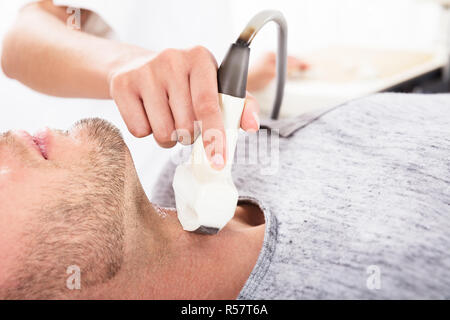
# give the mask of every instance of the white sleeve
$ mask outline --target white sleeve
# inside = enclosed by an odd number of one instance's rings
[[[107,0],[53,0],[54,5],[59,6],[64,6],[83,9],[89,10],[95,13],[97,17],[94,18],[95,23],[93,25],[97,24],[96,18],[101,18],[102,21],[107,24],[118,38],[123,38],[122,30],[126,30],[126,22],[123,18],[123,13],[127,11],[127,1]],[[92,23],[92,20],[87,22]]]
[[[83,28],[84,31],[103,37],[112,38],[116,38],[121,36],[116,27],[115,21],[121,21],[120,16],[116,16],[118,11],[117,6],[117,2],[113,0],[109,1],[95,0],[53,0],[53,4],[57,6],[65,6],[89,10],[95,13],[86,22]],[[39,2],[43,0],[15,0],[10,6],[11,14],[8,16],[15,17],[18,11],[26,5],[36,2]],[[7,29],[12,23],[14,18],[10,18],[11,21],[3,22]]]

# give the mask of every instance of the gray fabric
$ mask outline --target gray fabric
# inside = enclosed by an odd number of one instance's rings
[[[260,173],[265,158],[261,156],[259,165],[243,164],[238,158],[233,170],[234,180],[243,199],[259,204],[264,212],[267,224],[263,247],[254,270],[240,294],[239,299],[299,299],[450,298],[450,95],[426,95],[380,94],[342,105],[305,126],[299,121],[301,128],[287,138],[280,137],[280,154],[278,170],[273,176]],[[174,165],[170,163],[161,177],[153,195],[153,201],[166,206],[174,206],[173,193],[171,186]],[[373,287],[374,270],[379,271],[380,288]],[[246,135],[241,135],[240,143],[246,142]]]
[[[316,120],[320,117],[333,110],[341,106],[337,106],[335,107],[327,107],[323,108],[303,114],[297,117],[287,118],[275,120],[269,118],[261,120],[261,128],[264,129],[278,130],[278,134],[283,137],[288,137],[294,133],[298,130],[308,125],[312,122]]]

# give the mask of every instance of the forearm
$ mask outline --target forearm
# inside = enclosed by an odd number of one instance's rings
[[[93,36],[67,27],[60,12],[53,12],[46,10],[45,5],[34,4],[23,9],[20,13],[16,22],[5,38],[3,46],[2,67],[7,76],[15,79],[36,90],[46,94],[65,97],[104,98],[110,98],[109,81],[110,76],[116,66],[129,57],[138,55],[145,57],[149,52],[137,47]],[[65,11],[64,8],[58,8]]]

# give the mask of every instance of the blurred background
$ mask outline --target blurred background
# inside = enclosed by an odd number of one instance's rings
[[[450,28],[449,0],[337,0],[231,0],[226,3],[227,18],[221,27],[230,38],[223,39],[223,48],[213,52],[220,63],[227,47],[236,38],[253,15],[263,9],[277,9],[284,13],[289,26],[288,45],[289,54],[304,59],[310,66],[309,70],[289,75],[281,116],[286,117],[293,116],[319,108],[336,105],[361,96],[381,91],[422,92],[448,92],[448,72]],[[146,148],[145,143],[132,137],[127,131],[112,101],[52,98],[32,91],[16,81],[8,79],[0,72],[0,132],[15,128],[22,128],[32,132],[45,125],[57,128],[68,128],[75,120],[94,116],[106,118],[120,127],[135,159],[139,174],[149,181],[154,181],[160,168],[167,158],[155,159],[140,150]],[[276,27],[262,29],[252,45],[252,62],[264,52],[276,49]],[[22,2],[1,0],[0,5],[0,39],[11,24]],[[260,102],[264,115],[270,112],[273,93],[273,84],[255,94]],[[146,166],[151,163],[152,170],[142,171]],[[196,12],[186,12],[194,17]],[[150,183],[143,188],[150,189]],[[166,153],[177,152],[169,149]]]

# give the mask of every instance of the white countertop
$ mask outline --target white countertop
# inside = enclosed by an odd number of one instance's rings
[[[440,53],[374,49],[366,48],[342,47],[335,47],[320,50],[304,57],[311,65],[311,70],[294,78],[288,76],[280,117],[288,117],[298,115],[311,110],[340,104],[353,99],[373,93],[379,92],[442,67],[447,63],[447,57],[442,50]],[[254,94],[260,103],[263,114],[267,116],[272,108],[272,101],[275,91],[275,84],[273,83],[265,90]]]

